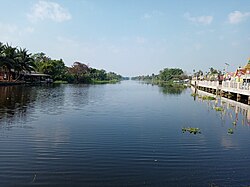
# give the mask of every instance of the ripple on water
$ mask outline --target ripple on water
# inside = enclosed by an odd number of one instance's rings
[[[64,85],[53,87],[28,87],[9,90],[9,94],[14,93],[17,102],[1,100],[0,113],[0,181],[3,186],[139,186],[209,186],[213,184],[219,186],[247,186],[250,182],[248,175],[248,170],[250,166],[249,151],[249,126],[238,125],[234,135],[228,137],[227,130],[230,126],[229,122],[231,118],[227,114],[223,119],[215,112],[207,112],[206,103],[194,102],[189,92],[182,92],[178,95],[171,95],[163,93],[158,87],[128,82],[115,85],[97,85],[93,86],[79,85]],[[180,131],[184,124],[190,124],[202,128],[202,134],[196,135],[187,134]],[[239,114],[239,119],[244,118]],[[226,123],[222,123],[224,119]]]

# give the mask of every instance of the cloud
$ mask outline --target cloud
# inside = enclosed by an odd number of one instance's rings
[[[39,20],[43,20],[48,19],[57,22],[61,22],[66,21],[71,19],[71,14],[64,8],[57,3],[49,1],[39,1],[39,2],[35,4],[32,8],[30,13],[27,15],[30,21],[35,22]]]
[[[15,33],[18,29],[18,27],[16,25],[12,24],[5,24],[0,22],[0,30],[7,33]]]
[[[0,22],[0,41],[6,43],[16,43],[23,39],[24,38],[28,36],[29,38],[34,31],[34,28],[29,26],[19,26],[15,24],[7,23]]]
[[[18,28],[17,25],[6,23],[8,24],[0,22],[0,41],[3,42],[12,42],[13,40],[13,36],[17,34],[15,33],[18,32]]]
[[[187,13],[183,15],[185,16],[184,17],[191,22],[198,24],[207,25],[211,24],[213,20],[213,16],[202,16],[194,17],[189,14],[191,13]]]
[[[35,29],[32,27],[27,27],[26,29],[25,27],[25,32],[29,33],[33,33]]]
[[[250,17],[250,12],[247,12],[243,13],[239,11],[233,11],[235,12],[231,12],[228,16],[228,19],[230,24],[237,24],[245,20]]]

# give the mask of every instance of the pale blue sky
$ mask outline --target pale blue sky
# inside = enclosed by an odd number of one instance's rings
[[[132,76],[144,74],[158,73],[162,69],[168,67],[178,67],[191,73],[193,69],[207,71],[210,66],[222,70],[226,62],[230,64],[229,69],[233,71],[236,67],[244,65],[250,56],[250,0],[222,0],[218,1],[182,0],[171,1],[167,0],[63,0],[42,1],[36,0],[16,0],[8,1],[0,0],[1,5],[0,20],[0,42],[7,42],[15,46],[26,47],[31,53],[44,52],[49,56],[58,59],[62,58],[68,67],[75,61],[79,61],[88,64],[92,67],[109,71],[114,71],[125,76]]]

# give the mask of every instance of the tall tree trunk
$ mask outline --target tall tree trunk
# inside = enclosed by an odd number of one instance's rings
[[[11,79],[11,69],[8,69],[8,80],[10,83]]]
[[[20,73],[19,71],[16,73],[17,77],[15,75],[15,80],[12,80],[15,82],[19,79],[21,74]]]

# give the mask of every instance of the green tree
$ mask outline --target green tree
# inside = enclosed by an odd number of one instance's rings
[[[209,70],[210,70],[210,74],[217,74],[219,72],[217,70],[212,67],[210,67]]]
[[[27,49],[23,48],[25,49],[19,48],[21,49],[17,49],[17,57],[15,61],[16,62],[15,71],[17,74],[17,78],[16,78],[17,80],[20,75],[20,72],[23,71],[25,71],[30,72],[35,70],[35,64],[34,60],[31,56],[31,54],[29,54]]]
[[[169,81],[175,78],[178,78],[176,79],[180,78],[180,76],[184,73],[182,69],[176,68],[165,68],[164,70],[160,71],[160,72],[159,76],[160,80],[165,81]]]
[[[47,56],[46,57],[45,53],[44,53],[40,52],[42,53],[37,53],[32,56],[32,57],[34,60],[36,67],[36,71],[50,75],[51,75],[52,79],[55,80],[61,80],[65,78],[66,71],[66,67],[62,59],[58,60],[54,60]]]
[[[47,73],[52,76],[53,80],[61,80],[65,77],[66,69],[65,65],[62,59],[58,60],[50,60],[49,62],[50,66],[49,70],[51,71],[49,72]]]
[[[96,76],[97,80],[102,80],[100,81],[107,80],[107,74],[105,70],[101,69],[102,70],[97,70],[96,72],[97,78]]]
[[[122,80],[122,76],[121,75],[117,75],[117,74],[113,72],[109,72],[108,74],[107,72],[106,79],[109,80],[116,80],[117,81]]]
[[[17,54],[16,49],[18,48],[14,47],[11,47],[11,46],[7,44],[3,46],[3,50],[1,56],[1,64],[3,68],[7,73],[8,71],[7,75],[7,79],[10,81],[12,73],[11,74],[12,70],[12,69],[19,68],[19,64],[18,66],[16,59],[17,61]]]
[[[44,54],[46,53],[41,52],[39,53],[33,54],[32,57],[34,60],[35,65],[36,69],[34,69],[38,72],[43,73],[51,71],[49,69],[51,68],[51,64],[49,62],[51,59]]]
[[[0,42],[0,68],[1,68],[3,64],[4,52],[4,44]]]

